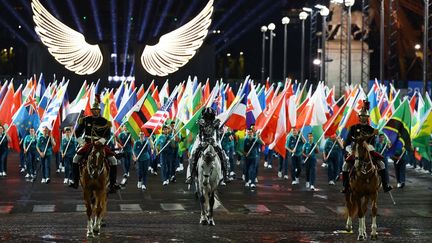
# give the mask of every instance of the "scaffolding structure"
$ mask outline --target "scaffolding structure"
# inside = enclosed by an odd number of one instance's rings
[[[366,34],[366,30],[365,26],[367,26],[369,22],[369,0],[362,0],[362,27],[361,34],[362,32],[361,43],[361,86],[365,90],[367,90],[368,84],[370,77],[369,78],[370,69],[369,54],[369,50],[368,46],[364,45],[368,37]]]
[[[399,59],[398,46],[397,48],[399,36],[398,21],[398,11],[399,5],[398,0],[389,0],[389,46],[388,50],[389,52],[388,59],[389,57],[388,68],[388,77],[391,81],[396,83],[400,78]]]
[[[341,33],[340,44],[340,56],[339,83],[340,81],[339,88],[339,92],[342,96],[343,91],[342,89],[348,82],[348,48],[347,41],[348,35],[347,31],[348,15],[343,2],[341,10],[341,12],[340,35]]]
[[[318,67],[315,65],[313,65],[312,60],[316,59],[316,55],[318,47],[318,39],[316,35],[318,26],[318,22],[317,19],[319,11],[314,11],[311,13],[310,24],[310,32],[309,53],[309,79],[312,80],[316,77],[317,77],[318,71]]]

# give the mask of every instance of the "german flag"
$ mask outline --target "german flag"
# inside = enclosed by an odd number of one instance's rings
[[[151,95],[147,94],[148,95],[143,96],[139,102],[132,108],[130,116],[125,124],[133,139],[139,139],[139,134],[142,129],[142,126],[155,114],[158,109],[157,105],[155,101]],[[143,129],[147,136],[149,135],[146,129]]]

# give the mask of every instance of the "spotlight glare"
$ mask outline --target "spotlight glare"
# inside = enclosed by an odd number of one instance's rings
[[[321,60],[317,58],[313,60],[313,64],[318,66],[321,65]]]
[[[417,44],[414,46],[415,50],[420,50],[421,49],[421,45],[419,44]]]
[[[23,27],[20,25],[18,25],[18,29],[21,29]]]
[[[227,53],[227,57],[230,57],[231,55],[231,53]]]

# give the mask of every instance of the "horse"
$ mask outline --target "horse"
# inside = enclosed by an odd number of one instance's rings
[[[348,232],[352,232],[352,219],[357,216],[359,220],[358,236],[357,240],[361,241],[367,239],[365,220],[365,216],[370,200],[372,207],[372,214],[371,237],[372,241],[377,239],[377,226],[376,222],[377,208],[377,200],[380,183],[377,166],[374,163],[368,149],[369,144],[366,142],[372,136],[366,135],[361,135],[356,141],[353,146],[353,152],[355,156],[354,170],[349,182],[350,188],[349,192],[345,196],[348,215],[345,228]]]
[[[214,226],[215,222],[213,218],[213,210],[215,199],[215,193],[219,184],[222,179],[221,166],[221,161],[212,145],[208,144],[205,150],[201,154],[198,160],[197,168],[198,170],[197,176],[194,181],[195,181],[195,187],[197,188],[198,196],[200,203],[201,211],[200,224],[205,225]]]
[[[86,160],[81,168],[81,174],[80,181],[83,189],[83,193],[88,221],[87,222],[87,237],[91,237],[98,236],[100,232],[101,222],[106,212],[107,200],[107,187],[109,172],[106,161],[104,147],[102,143],[95,142],[91,151]]]

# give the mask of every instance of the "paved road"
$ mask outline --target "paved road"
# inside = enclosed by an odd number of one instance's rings
[[[215,217],[216,227],[199,226],[199,205],[194,196],[182,182],[185,174],[179,174],[179,182],[163,187],[159,176],[150,176],[147,192],[136,189],[136,179],[133,175],[127,187],[116,194],[109,195],[108,211],[106,219],[107,227],[103,228],[100,237],[91,241],[110,242],[205,242],[290,242],[294,241],[307,242],[317,241],[332,242],[355,242],[357,234],[344,232],[344,196],[339,192],[340,182],[335,186],[327,185],[326,168],[322,168],[320,161],[317,166],[317,191],[306,190],[303,176],[300,185],[292,186],[291,181],[277,178],[277,169],[264,169],[261,164],[257,189],[251,192],[239,179],[220,189],[218,207]],[[0,242],[40,241],[51,242],[85,241],[86,218],[80,189],[74,190],[64,186],[62,175],[53,173],[53,179],[50,184],[28,183],[18,171],[18,156],[13,153],[9,159],[9,172],[7,178],[0,178]],[[379,209],[378,225],[379,241],[392,242],[430,242],[432,238],[432,177],[428,174],[421,174],[408,169],[406,188],[392,191],[397,204],[393,205],[388,195],[380,192],[378,205]],[[395,183],[393,167],[390,168],[391,182]],[[370,235],[370,219],[367,219],[367,231]],[[358,226],[357,219],[354,224],[355,233]]]

